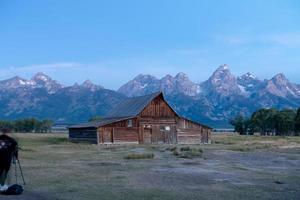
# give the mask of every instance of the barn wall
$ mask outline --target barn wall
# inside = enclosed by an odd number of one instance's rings
[[[186,119],[182,118],[181,117],[178,121],[177,128],[177,135],[178,143],[181,144],[193,144],[206,143],[210,143],[210,139],[211,131],[209,128],[205,127]]]
[[[100,127],[98,130],[98,139],[99,143],[138,143],[139,141],[139,128],[137,127],[109,127],[105,126],[107,127]]]
[[[114,143],[139,143],[139,129],[137,128],[113,128],[113,139]]]
[[[177,139],[179,144],[197,144],[201,143],[201,132],[200,130],[192,129],[177,129]]]
[[[97,143],[97,132],[96,128],[70,128],[69,131],[69,137],[70,141],[75,142],[82,142]]]

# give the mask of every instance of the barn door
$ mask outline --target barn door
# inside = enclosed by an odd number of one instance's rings
[[[152,143],[157,144],[168,143],[173,144],[177,142],[176,131],[176,126],[172,124],[163,124],[158,125],[152,125]]]
[[[202,131],[201,136],[201,143],[208,143],[208,132],[207,131],[203,131],[202,129],[201,133]]]
[[[145,126],[144,130],[143,134],[144,132],[144,143],[147,144],[151,144],[152,142],[152,129],[150,128],[146,128]]]
[[[157,144],[166,142],[165,141],[165,139],[164,132],[161,132],[160,125],[154,124],[156,125],[152,125],[152,143]]]
[[[103,133],[103,142],[106,143],[112,143],[113,142],[112,135],[112,128],[104,128]]]
[[[177,135],[176,131],[177,133],[176,126],[174,125],[170,125],[170,130],[166,136],[167,136],[166,139],[166,143],[172,144],[176,144],[177,142]]]

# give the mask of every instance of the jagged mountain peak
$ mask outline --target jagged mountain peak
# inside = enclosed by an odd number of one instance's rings
[[[257,77],[251,73],[249,72],[247,72],[247,73],[243,75],[240,77],[238,78],[251,80],[252,78],[252,80],[257,79]]]
[[[172,80],[174,77],[172,75],[168,74],[164,76],[161,80]]]
[[[132,80],[137,79],[156,79],[156,77],[148,74],[140,74],[138,75]]]
[[[232,74],[231,73],[229,69],[228,65],[224,64],[225,65],[222,65],[215,71],[214,72],[211,77],[210,77],[208,81],[209,81],[213,84],[221,84],[231,82],[236,82],[236,77]]]
[[[33,82],[26,79],[22,78],[18,76],[14,76],[14,77],[1,81],[0,80],[1,85],[0,83],[1,86],[6,88],[7,89],[13,88],[16,89],[14,88],[24,87],[29,85],[29,86],[34,84]]]
[[[23,81],[27,81],[27,80],[18,76],[15,76],[6,80],[3,81],[10,82],[16,82]]]
[[[33,82],[34,87],[39,88],[45,88],[48,92],[49,93],[54,93],[59,90],[59,89],[63,87],[63,86],[56,81],[54,80],[49,76],[41,72],[37,72],[31,79],[31,82]]]
[[[221,95],[219,96],[223,96],[240,95],[243,91],[244,93],[244,89],[240,87],[239,86],[237,82],[237,78],[230,72],[228,64],[224,64],[219,67],[212,75],[209,79],[202,84],[202,87],[206,93],[206,94],[213,93],[217,95],[215,96]]]
[[[231,74],[229,67],[227,64],[224,64],[217,68],[218,69],[214,71],[214,72],[210,78],[212,80],[217,79],[217,81],[222,80],[220,81],[225,80],[229,78],[230,79],[234,78],[235,79],[234,75]]]
[[[180,72],[174,77],[177,79],[189,79],[189,77],[187,76],[188,75],[182,72]]]
[[[289,82],[289,81],[283,73],[279,73],[275,75],[271,80],[279,83],[284,83],[285,84]]]
[[[90,79],[86,79],[82,84],[82,86],[86,86],[95,85]]]
[[[187,75],[181,72],[182,73],[178,73],[174,78],[172,75],[168,74],[161,78],[162,79],[157,79],[156,77],[149,75],[139,75],[135,78],[119,88],[119,92],[128,96],[137,96],[157,91],[161,90],[167,94],[181,93],[189,96],[193,96],[197,95],[198,92],[199,94],[199,85],[190,81]]]
[[[37,81],[41,81],[45,82],[53,80],[50,78],[51,77],[47,75],[42,72],[39,72],[35,74],[32,78],[32,80]]]
[[[140,74],[122,86],[117,91],[128,96],[137,96],[146,94],[159,89],[158,79],[155,76],[149,75]],[[153,87],[148,87],[150,85]]]
[[[84,81],[81,85],[81,86],[89,89],[93,91],[97,90],[98,89],[102,89],[103,87],[99,85],[94,84],[91,80],[88,79]]]
[[[230,69],[229,70],[229,65],[225,64],[221,65],[217,68],[216,72],[217,71],[229,71]]]
[[[276,74],[273,78],[268,81],[267,82],[266,86],[263,92],[274,94],[274,95],[286,98],[290,96],[297,97],[297,98],[300,97],[300,89],[297,85],[290,82],[283,73],[278,73],[280,74]]]
[[[260,80],[255,76],[249,72],[237,78],[237,82],[241,90],[243,90],[248,94],[252,93],[258,90],[259,90],[259,88],[263,87],[263,81]]]

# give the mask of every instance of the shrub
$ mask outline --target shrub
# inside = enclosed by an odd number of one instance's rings
[[[181,146],[180,151],[190,151],[191,148],[188,146],[184,147],[182,147]]]
[[[173,153],[174,156],[179,156],[180,155],[178,151],[176,150],[174,150]]]
[[[172,152],[176,151],[177,149],[177,147],[176,146],[172,147],[169,147],[165,149],[168,150]]]
[[[178,157],[181,158],[189,158],[191,159],[195,157],[201,157],[203,153],[203,150],[200,148],[194,148],[186,147],[182,147],[179,153],[176,149],[173,153],[173,155]]]
[[[139,154],[135,153],[131,153],[124,157],[126,159],[152,159],[154,158],[154,154],[152,153],[141,153]]]

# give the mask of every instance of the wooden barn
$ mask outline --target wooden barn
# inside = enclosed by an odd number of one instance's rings
[[[173,144],[187,144],[210,143],[210,137],[212,128],[185,118],[177,114],[165,100],[162,92],[158,92],[152,94],[128,99],[119,105],[106,116],[102,119],[98,121],[85,123],[72,126],[69,127],[69,137],[71,140],[76,142],[83,141],[100,144],[107,143],[127,143],[150,144],[168,143]]]

